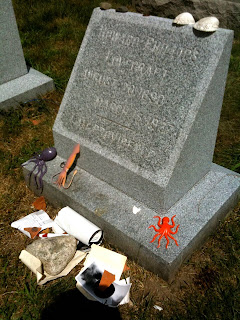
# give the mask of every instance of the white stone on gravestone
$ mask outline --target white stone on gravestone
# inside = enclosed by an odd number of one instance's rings
[[[54,90],[53,80],[50,78],[33,69],[28,70],[24,57],[23,51],[19,35],[15,16],[11,0],[1,0],[0,3],[0,109],[5,109],[26,101],[37,97],[49,91]]]

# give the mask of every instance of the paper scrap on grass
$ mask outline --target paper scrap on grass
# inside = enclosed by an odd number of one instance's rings
[[[154,309],[159,310],[157,311],[162,311],[163,309],[163,308],[157,305],[154,305]]]
[[[115,277],[116,281],[120,280],[121,275],[124,269],[124,267],[126,263],[127,257],[111,250],[109,250],[103,247],[94,244],[91,246],[91,250],[86,259],[84,265],[85,268],[89,266],[93,263],[99,264],[103,266],[104,270],[106,270],[111,273],[115,275]]]
[[[43,230],[47,228],[51,228],[55,223],[54,222],[48,215],[44,210],[39,210],[39,211],[32,213],[16,221],[11,223],[11,227],[18,229],[30,238],[31,238],[31,234],[27,231],[23,229],[25,228],[30,228],[34,227],[41,228],[41,230]]]
[[[130,278],[112,282],[113,290],[111,296],[102,297],[96,294],[96,289],[103,273],[104,273],[104,268],[102,264],[97,264],[93,262],[92,264],[88,266],[83,268],[80,272],[75,278],[77,282],[76,286],[88,299],[99,302],[110,307],[116,307],[122,304],[129,302],[129,293],[131,285],[130,282]]]
[[[27,250],[22,250],[20,254],[19,258],[32,272],[36,274],[37,281],[38,285],[42,285],[49,281],[65,276],[79,263],[85,258],[86,254],[87,253],[77,250],[73,258],[68,264],[62,272],[57,275],[53,276],[48,274],[43,270],[43,266],[41,261],[33,255],[26,251]]]
[[[32,205],[33,205],[33,207],[37,210],[42,210],[46,211],[46,204],[44,196],[41,196],[39,197],[34,201]]]
[[[40,119],[29,119],[32,123],[32,124],[36,126],[37,125],[38,125],[43,121]]]

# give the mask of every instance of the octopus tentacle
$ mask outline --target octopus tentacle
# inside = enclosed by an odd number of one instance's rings
[[[30,159],[21,165],[24,166],[25,166],[32,162],[37,163],[38,159],[32,158]]]
[[[155,241],[155,240],[159,235],[160,234],[156,234],[150,242],[151,243]]]
[[[160,246],[160,242],[164,235],[163,233],[159,238],[158,241],[158,249]]]
[[[36,163],[34,167],[30,172],[28,175],[29,177],[29,186],[30,184],[31,177],[33,173],[38,165],[38,163]]]
[[[160,228],[161,226],[160,221],[161,223],[161,217],[159,216],[154,216],[154,218],[158,218],[158,223],[157,223]]]
[[[161,230],[159,229],[155,229],[157,228],[153,225],[151,225],[147,228],[152,228],[150,227],[154,228],[155,232],[159,232]]]
[[[170,228],[174,228],[175,225],[174,218],[177,216],[175,215],[171,218],[172,226],[170,226]]]
[[[39,190],[40,188],[43,192],[43,183],[42,179],[44,175],[45,175],[47,171],[47,167],[45,163],[44,162],[41,166],[40,174],[38,178],[39,182]]]
[[[178,229],[180,225],[179,224],[176,228],[175,232],[174,232],[170,230],[171,235],[172,234],[176,234],[178,231]]]
[[[174,240],[176,245],[179,246],[176,239],[172,236],[170,235],[172,234],[168,234],[169,237],[173,240]]]
[[[40,173],[42,169],[42,165],[40,164],[39,164],[37,172],[34,174],[34,179],[37,189],[40,189],[41,185],[41,183],[39,180],[39,185],[37,180],[38,176],[39,172]]]
[[[167,241],[166,248],[167,250],[169,243],[168,235],[170,234],[164,234],[165,237]]]

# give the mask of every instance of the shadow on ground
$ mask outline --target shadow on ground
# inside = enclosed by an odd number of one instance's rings
[[[52,319],[50,320],[59,319],[57,320],[65,319],[95,319],[99,318],[103,316],[105,320],[111,319],[118,320],[122,319],[118,310],[118,308],[111,308],[104,305],[98,302],[94,302],[87,299],[76,289],[72,289],[59,295],[54,302],[48,305],[43,311],[41,315],[41,320],[45,320]]]

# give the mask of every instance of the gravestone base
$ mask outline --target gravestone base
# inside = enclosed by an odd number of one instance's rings
[[[69,189],[61,189],[52,183],[52,176],[61,170],[59,165],[65,160],[59,156],[47,164],[48,171],[44,178],[44,184],[43,195],[55,206],[63,207],[67,205],[104,230],[105,238],[108,242],[121,250],[129,257],[145,268],[157,274],[165,280],[169,282],[173,280],[176,273],[184,261],[189,258],[192,253],[203,244],[206,237],[215,231],[218,224],[237,203],[239,199],[240,189],[240,175],[213,163],[210,171],[188,192],[173,206],[166,212],[154,211],[103,181],[98,179],[79,167],[78,172],[74,179],[73,183]],[[153,224],[157,227],[156,215],[163,217],[176,215],[175,220],[176,225],[180,225],[178,233],[174,235],[180,246],[175,245],[174,241],[170,239],[168,249],[166,249],[166,239],[162,238],[160,248],[157,248],[157,238],[154,243],[150,243],[156,232],[148,227]],[[33,166],[29,163],[23,170],[26,182],[28,184],[28,174]],[[30,188],[40,195],[34,186],[32,177]],[[136,214],[132,213],[134,206],[142,209]]]
[[[14,106],[18,105],[19,103],[23,103],[27,101],[38,97],[38,96],[46,94],[46,93],[55,89],[53,79],[39,72],[32,68],[31,67],[28,73],[15,79],[9,81],[0,85],[0,109],[7,109]]]

